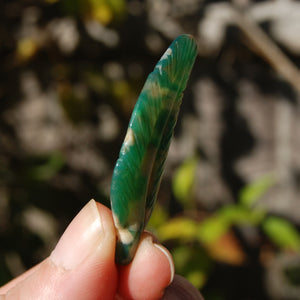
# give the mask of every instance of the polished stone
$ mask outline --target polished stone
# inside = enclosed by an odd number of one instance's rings
[[[111,204],[114,220],[118,234],[116,253],[116,263],[121,264],[128,264],[133,258],[141,235],[151,215],[158,191],[165,162],[180,107],[183,94],[197,54],[197,46],[195,41],[190,35],[181,35],[173,41],[148,77],[142,90],[131,116],[127,133],[118,158],[114,171],[111,186]]]

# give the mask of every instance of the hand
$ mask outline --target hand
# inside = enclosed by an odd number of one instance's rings
[[[117,266],[114,261],[116,241],[116,234],[111,211],[104,206],[91,200],[79,213],[70,224],[56,246],[51,255],[39,264],[0,288],[0,300],[23,299],[55,300],[56,299],[63,300],[132,299],[169,299],[201,299],[200,293],[187,281],[180,277],[174,276],[174,267],[172,258],[167,249],[154,242],[152,237],[149,233],[143,232],[134,260],[128,266]]]

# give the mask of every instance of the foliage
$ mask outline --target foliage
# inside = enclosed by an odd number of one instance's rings
[[[274,178],[273,180],[272,176],[267,175],[252,183],[244,187],[241,191],[239,197],[239,201],[243,206],[250,207],[254,206],[255,204],[264,194],[274,183]]]
[[[158,212],[154,211],[155,224],[154,229],[159,239],[164,242],[173,241],[173,248],[172,252],[176,268],[182,275],[188,278],[199,288],[203,288],[209,277],[210,272],[213,268],[213,263],[218,261],[229,264],[244,265],[247,259],[246,255],[233,232],[233,228],[240,228],[244,226],[249,226],[263,230],[264,233],[273,244],[281,251],[290,250],[295,251],[299,251],[300,239],[300,234],[293,224],[289,221],[280,217],[268,216],[265,210],[257,205],[259,201],[264,195],[275,183],[273,176],[267,175],[246,186],[240,191],[240,195],[237,204],[229,204],[219,209],[214,213],[201,220],[194,219],[183,216],[172,218],[168,220],[162,217],[160,223],[158,213],[163,217],[162,207],[159,208]],[[184,212],[188,213],[192,204],[181,200],[187,198],[191,201],[192,184],[196,171],[197,161],[193,158],[183,163],[176,171],[173,180],[173,187],[174,195],[178,197],[178,201],[184,206]],[[204,266],[196,263],[201,261]],[[194,246],[190,247],[191,242]]]
[[[282,218],[271,216],[265,219],[263,223],[263,230],[272,241],[274,244],[283,249],[298,251],[300,250],[300,236],[298,231],[292,224],[292,223]]]
[[[197,164],[197,158],[193,157],[186,161],[179,167],[174,175],[173,182],[173,192],[175,196],[182,205],[186,207],[190,204],[192,203],[191,198],[192,198],[193,186],[195,182],[195,175]]]

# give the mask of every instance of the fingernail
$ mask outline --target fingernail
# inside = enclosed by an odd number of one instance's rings
[[[175,269],[173,260],[171,255],[167,249],[161,245],[156,243],[153,243],[153,245],[157,248],[165,255],[169,262],[170,268],[170,272],[171,276],[170,279],[169,284],[171,284],[174,278],[175,273]]]
[[[71,270],[75,268],[79,265],[98,248],[104,237],[104,233],[99,212],[96,205],[95,201],[91,200],[78,214],[69,225],[57,244],[50,257],[50,258],[55,265],[67,270]]]

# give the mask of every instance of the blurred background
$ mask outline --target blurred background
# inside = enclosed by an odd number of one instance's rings
[[[157,203],[148,227],[170,250],[174,258],[177,273],[182,274],[201,290],[206,300],[300,299],[300,152],[299,94],[300,90],[300,2],[284,0],[262,1],[146,0],[12,0],[0,1],[0,284],[3,284],[48,256],[67,225],[85,204],[92,198],[109,206],[110,181],[133,107],[146,78],[173,39],[182,33],[194,34],[199,46],[199,53],[183,99],[182,107],[169,153]]]

